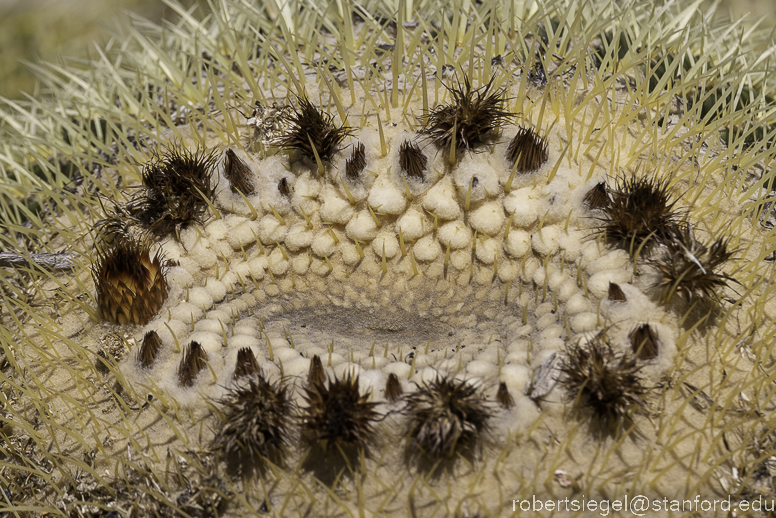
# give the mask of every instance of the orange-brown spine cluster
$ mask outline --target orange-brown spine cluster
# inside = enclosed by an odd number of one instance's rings
[[[97,263],[93,268],[92,273],[97,293],[98,306],[103,319],[109,322],[123,325],[130,324],[146,325],[158,311],[168,296],[168,286],[164,276],[161,252],[157,251],[154,256],[150,258],[150,245],[130,238],[126,238],[118,241],[113,248],[99,254]]]

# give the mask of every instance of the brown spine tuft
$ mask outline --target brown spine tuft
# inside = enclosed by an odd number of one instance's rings
[[[400,165],[402,172],[409,177],[424,181],[424,173],[426,169],[428,160],[416,143],[406,140],[400,145],[399,153]]]
[[[143,342],[138,354],[138,362],[142,368],[150,368],[155,362],[162,345],[161,339],[155,330],[151,330],[146,333],[143,339]]]
[[[631,344],[631,348],[636,358],[643,360],[650,360],[656,358],[659,353],[659,347],[654,332],[649,324],[642,324],[634,329],[629,335],[629,339]]]
[[[610,282],[608,290],[608,300],[614,302],[627,302],[627,298],[619,285],[615,283]]]
[[[388,377],[386,382],[385,393],[385,397],[390,403],[394,403],[401,397],[403,393],[403,389],[398,377],[395,373],[391,373]]]
[[[254,184],[251,179],[251,168],[241,159],[240,159],[232,149],[227,149],[225,153],[224,168],[224,176],[229,182],[231,191],[235,193],[240,192],[247,196],[253,194],[255,190]]]
[[[310,386],[317,384],[321,384],[325,383],[327,377],[320,358],[318,355],[314,355],[311,361],[308,373],[308,377],[307,381]]]
[[[454,143],[456,154],[471,150],[480,145],[485,144],[492,138],[496,129],[510,121],[512,115],[505,108],[504,90],[491,91],[495,77],[491,78],[487,84],[477,89],[472,88],[469,78],[465,74],[462,82],[450,87],[444,85],[451,94],[453,99],[450,103],[436,106],[421,118],[426,120],[421,132],[440,149],[450,149]]]
[[[178,368],[178,384],[183,387],[189,387],[193,385],[198,373],[206,367],[206,363],[208,356],[202,346],[197,342],[191,342],[185,351]]]
[[[549,158],[547,141],[529,128],[519,128],[517,133],[508,146],[506,154],[508,160],[513,166],[517,164],[517,172],[521,173],[525,173],[538,170]]]
[[[167,298],[168,288],[162,265],[161,249],[154,256],[150,258],[150,246],[146,243],[140,243],[128,237],[117,234],[115,245],[107,251],[99,254],[97,263],[92,270],[92,274],[96,288],[98,304],[102,318],[109,322],[124,325],[129,324],[146,325],[157,312]]]
[[[365,145],[359,142],[353,149],[351,156],[346,161],[346,177],[351,180],[357,180],[366,166]]]
[[[237,356],[235,369],[233,378],[236,379],[246,376],[250,376],[259,373],[260,371],[259,365],[253,351],[248,347],[244,347],[239,350]]]
[[[298,102],[298,108],[288,110],[282,114],[282,122],[287,125],[288,131],[277,139],[277,144],[282,148],[296,150],[309,160],[315,161],[316,153],[322,162],[329,163],[338,151],[344,138],[352,134],[352,129],[342,126],[337,128],[333,123],[334,117],[320,110],[304,97],[299,97]]]
[[[500,382],[496,397],[499,404],[505,409],[510,409],[515,406],[515,402],[507,387],[505,382]]]
[[[610,205],[610,201],[605,182],[598,182],[585,196],[583,201],[591,210],[600,209],[605,209]]]
[[[302,434],[305,441],[312,445],[320,446],[324,452],[336,451],[336,445],[348,447],[353,446],[365,450],[375,442],[375,432],[372,423],[380,416],[374,409],[377,404],[368,401],[371,394],[360,395],[358,385],[358,377],[348,376],[343,379],[335,379],[327,384],[318,382],[309,384],[305,389],[304,401],[308,404],[301,417]]]

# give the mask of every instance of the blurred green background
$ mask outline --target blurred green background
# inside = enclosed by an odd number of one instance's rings
[[[60,56],[82,57],[87,55],[94,41],[106,41],[110,36],[110,29],[120,21],[124,11],[131,11],[149,19],[156,21],[172,15],[173,11],[160,0],[0,0],[0,96],[18,100],[23,97],[22,92],[32,92],[35,84],[35,78],[23,61],[57,61]],[[205,0],[182,0],[183,5],[191,6],[197,4],[204,8],[208,5]]]
[[[61,56],[81,57],[87,55],[89,46],[95,41],[103,41],[110,37],[110,27],[118,22],[122,11],[129,10],[156,21],[172,14],[172,10],[160,0],[0,0],[0,96],[15,99],[23,98],[22,92],[32,92],[35,84],[34,77],[22,61],[55,61]],[[776,0],[723,0],[721,10],[736,18],[751,12],[754,16],[769,15],[773,18],[767,22],[772,24],[776,10]],[[199,4],[201,8],[206,9],[207,0],[182,0],[185,5]]]

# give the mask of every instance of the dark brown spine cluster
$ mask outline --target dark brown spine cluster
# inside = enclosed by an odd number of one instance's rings
[[[290,198],[292,190],[287,178],[283,176],[278,183],[278,191],[282,196],[286,198]]]
[[[211,184],[211,177],[216,159],[215,152],[208,153],[201,150],[193,152],[181,146],[173,146],[160,155],[157,155],[143,167],[142,179],[145,190],[128,204],[127,211],[143,226],[158,235],[165,235],[179,228],[184,228],[193,223],[201,223],[208,208],[208,201],[214,198],[214,190]]]
[[[610,200],[606,185],[604,182],[598,182],[585,196],[583,202],[592,210],[601,209],[605,209],[610,205]]]
[[[288,443],[289,429],[294,413],[292,404],[286,387],[267,381],[257,372],[245,378],[246,381],[234,385],[220,401],[224,411],[224,426],[214,439],[213,448],[223,453],[227,466],[239,474],[250,475],[267,459],[280,461]]]
[[[157,252],[153,258],[150,257],[150,247],[148,243],[136,241],[124,235],[117,234],[113,247],[99,254],[97,263],[92,269],[92,275],[96,286],[98,306],[103,319],[109,322],[123,325],[130,324],[146,325],[158,311],[168,296],[168,286],[164,276],[161,252]]]
[[[408,177],[423,181],[428,159],[418,146],[417,144],[409,140],[405,140],[400,146],[399,153],[399,161],[402,172]]]
[[[515,406],[515,402],[507,387],[505,382],[500,382],[496,397],[497,402],[505,409],[510,409]]]
[[[328,163],[340,149],[341,144],[345,137],[352,134],[351,128],[344,127],[336,127],[333,122],[333,116],[325,113],[312,104],[307,98],[301,96],[298,100],[298,107],[294,110],[289,110],[283,113],[283,123],[287,125],[288,129],[286,133],[278,138],[276,143],[282,148],[295,150],[311,161],[315,161],[316,154],[321,161]]]
[[[601,233],[603,232],[607,241],[618,245],[629,251],[633,257],[642,249],[650,249],[655,242],[662,240],[676,225],[677,214],[674,210],[675,201],[672,202],[667,180],[658,180],[652,176],[641,178],[619,179],[614,188],[608,189],[610,200],[607,206],[603,208],[605,215],[602,219]]]
[[[400,381],[395,373],[390,373],[387,379],[384,393],[387,401],[391,403],[394,403],[400,399],[403,393],[403,389]]]
[[[346,161],[345,167],[346,171],[346,177],[351,180],[357,180],[366,166],[366,161],[365,148],[364,144],[359,142],[354,147],[351,156]]]
[[[429,110],[424,117],[426,121],[421,132],[440,149],[449,149],[454,144],[456,152],[470,151],[477,146],[488,142],[497,128],[510,121],[512,116],[505,108],[504,90],[492,91],[494,75],[487,84],[477,89],[473,89],[468,77],[464,75],[463,82],[450,87],[445,86],[452,96],[452,101]]]
[[[656,269],[660,277],[656,286],[662,290],[661,299],[667,303],[677,293],[687,301],[699,300],[718,300],[717,289],[728,286],[728,282],[737,282],[734,278],[722,272],[718,272],[719,268],[733,256],[735,252],[728,249],[728,241],[720,238],[708,246],[696,239],[692,229],[688,224],[672,228],[666,237],[661,240],[665,253],[662,257],[649,261],[650,265]]]
[[[546,140],[537,134],[532,129],[521,127],[508,146],[506,154],[507,159],[512,166],[517,165],[516,171],[520,173],[525,173],[538,170],[549,158],[548,148],[548,144]]]
[[[314,355],[311,361],[310,366],[308,371],[308,375],[307,382],[309,386],[316,385],[320,385],[326,382],[327,377],[320,358],[318,355]]]
[[[137,359],[139,364],[143,368],[151,368],[155,362],[162,345],[161,339],[156,331],[152,330],[146,333],[139,351]]]
[[[482,443],[483,436],[488,429],[488,420],[494,414],[484,395],[477,388],[466,382],[450,378],[438,378],[432,381],[419,385],[415,392],[405,396],[406,405],[403,412],[407,417],[408,454],[412,457],[429,457],[433,459],[452,458],[457,453],[471,458]]]
[[[197,342],[191,342],[187,347],[179,364],[177,373],[178,377],[178,384],[183,387],[188,387],[192,386],[199,372],[207,367],[206,363],[208,356],[203,347]]]
[[[251,376],[260,372],[260,368],[257,360],[252,350],[248,347],[244,347],[239,350],[238,351],[233,379],[238,379],[247,376]]]
[[[654,332],[649,324],[643,324],[638,326],[629,334],[629,338],[632,350],[636,358],[640,360],[650,360],[656,358],[659,353],[659,346]]]
[[[231,191],[235,193],[240,192],[245,195],[252,195],[255,191],[255,187],[251,179],[251,168],[241,159],[237,155],[232,149],[227,149],[225,153],[224,164],[224,176],[230,184]]]
[[[608,300],[614,302],[627,302],[627,298],[619,285],[615,283],[610,282],[608,289]]]
[[[358,378],[349,375],[342,379],[335,379],[327,384],[318,382],[310,384],[305,388],[304,399],[307,405],[301,416],[302,436],[309,445],[319,446],[325,453],[336,451],[336,446],[353,447],[366,451],[375,442],[375,431],[372,423],[380,416],[375,410],[376,403],[368,402],[370,394],[360,395],[358,385]]]
[[[647,389],[643,385],[639,373],[643,366],[639,364],[632,354],[616,354],[602,332],[601,333],[587,344],[577,344],[569,347],[561,367],[561,382],[565,387],[571,400],[575,401],[579,408],[591,411],[603,431],[610,433],[623,429],[633,409],[642,406]]]

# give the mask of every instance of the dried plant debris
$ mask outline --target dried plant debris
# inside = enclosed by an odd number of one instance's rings
[[[350,157],[347,158],[345,166],[346,176],[349,180],[357,180],[366,166],[366,160],[365,147],[363,143],[359,142],[354,146]]]
[[[336,127],[333,122],[334,117],[324,112],[304,97],[299,97],[298,102],[298,108],[283,113],[283,122],[287,124],[288,129],[286,133],[278,138],[276,142],[281,148],[295,150],[311,161],[316,161],[316,155],[323,163],[329,163],[340,149],[341,144],[344,138],[352,134],[352,129],[344,126]]]
[[[238,350],[238,351],[233,378],[238,379],[242,377],[249,376],[259,373],[260,369],[258,362],[252,350],[248,347],[244,347]]]
[[[649,261],[649,264],[657,270],[658,280],[656,287],[661,289],[661,301],[669,303],[675,293],[689,302],[697,299],[719,301],[717,290],[728,286],[729,282],[738,283],[734,278],[718,270],[731,259],[736,251],[728,249],[728,240],[719,238],[708,247],[696,238],[690,225],[682,225],[674,228],[660,241],[665,253],[660,257]]]
[[[168,287],[164,274],[160,249],[151,259],[149,244],[124,236],[117,236],[113,246],[106,251],[100,252],[96,264],[92,269],[92,276],[96,287],[98,306],[103,319],[109,322],[123,325],[130,324],[146,325],[166,300],[168,293]]]
[[[179,364],[177,373],[178,379],[178,384],[183,387],[191,387],[200,371],[206,368],[208,356],[203,347],[198,342],[193,341],[186,348],[182,359]]]
[[[405,397],[406,405],[403,411],[407,418],[407,449],[410,457],[427,457],[431,459],[453,458],[457,453],[471,459],[482,445],[484,436],[488,429],[488,421],[494,414],[490,404],[478,388],[466,382],[455,379],[438,377],[432,381],[419,385],[416,391]]]
[[[507,160],[513,167],[516,165],[516,171],[520,173],[525,173],[538,170],[549,159],[548,146],[548,142],[529,128],[524,128],[520,127],[515,137],[511,140],[506,153]]]
[[[275,103],[270,106],[266,106],[255,100],[254,108],[251,117],[248,118],[247,125],[255,130],[252,138],[254,142],[265,148],[275,145],[278,141],[288,130],[289,119],[293,111],[293,107],[289,105],[279,106]]]
[[[308,371],[308,375],[307,382],[309,386],[316,385],[323,385],[326,381],[327,377],[320,358],[318,355],[314,355],[311,361],[310,366]]]
[[[421,132],[440,149],[449,149],[455,145],[455,152],[470,151],[479,145],[486,143],[492,138],[495,130],[511,120],[512,114],[505,110],[504,90],[492,91],[495,76],[491,78],[487,84],[477,89],[473,89],[468,76],[464,75],[463,81],[451,87],[444,85],[452,96],[451,102],[437,106],[424,115],[426,121]]]
[[[95,477],[93,471],[75,470],[65,474],[57,503],[57,513],[35,512],[36,516],[54,516],[116,518],[123,516],[118,510],[132,509],[127,516],[170,518],[181,515],[200,518],[224,515],[233,496],[220,477],[206,476],[192,469],[176,467],[178,476],[166,477],[159,476],[142,461],[125,467],[121,474],[115,477],[105,474]],[[18,516],[33,516],[26,513]],[[27,474],[28,479],[36,479]]]
[[[650,360],[656,358],[659,353],[659,347],[656,335],[649,324],[642,324],[633,329],[629,335],[630,342],[633,353],[638,360]]]
[[[224,176],[229,183],[231,191],[235,193],[239,192],[245,195],[252,195],[255,191],[255,187],[251,179],[252,172],[249,166],[231,149],[227,149],[225,153],[224,164]]]
[[[549,393],[556,384],[559,374],[559,368],[561,361],[560,357],[557,352],[554,352],[544,360],[540,364],[536,369],[531,380],[527,382],[524,390],[524,394],[536,401]]]
[[[560,369],[562,374],[561,381],[567,390],[569,397],[581,409],[589,410],[601,426],[602,431],[614,432],[623,428],[630,417],[632,410],[643,405],[643,399],[647,391],[643,385],[639,373],[643,366],[638,363],[633,355],[615,353],[602,332],[587,344],[580,343],[568,347],[565,357]]]
[[[500,382],[499,385],[496,397],[497,402],[505,409],[510,409],[515,406],[515,402],[507,387],[505,382]]]
[[[225,396],[219,401],[223,409],[224,416],[223,428],[215,437],[212,449],[222,452],[229,467],[241,474],[251,474],[266,458],[275,462],[280,461],[289,441],[289,431],[294,412],[287,388],[279,383],[270,383],[257,370],[229,388]]]
[[[101,373],[105,374],[109,372],[111,368],[116,366],[122,359],[128,350],[124,339],[119,333],[111,332],[101,337],[97,343],[97,354],[98,358],[94,365]]]
[[[152,330],[146,333],[138,353],[137,360],[139,365],[143,368],[151,368],[155,362],[162,345],[161,339],[156,331]]]
[[[401,170],[407,177],[416,179],[422,181],[424,180],[424,173],[426,169],[428,160],[416,143],[406,139],[400,146],[399,153],[399,159]]]
[[[619,285],[615,283],[609,282],[608,293],[608,300],[614,302],[627,302],[627,298],[622,289]]]
[[[337,451],[338,447],[354,447],[366,451],[374,444],[376,434],[373,425],[380,415],[374,410],[377,403],[369,402],[371,393],[359,394],[358,378],[349,374],[341,380],[336,378],[328,383],[317,382],[309,384],[305,389],[304,399],[307,405],[301,415],[302,438],[311,446],[318,446],[325,452]]]
[[[214,189],[211,185],[211,177],[216,160],[215,151],[209,153],[199,149],[193,152],[180,145],[174,145],[161,154],[157,154],[143,166],[142,179],[145,190],[128,204],[127,211],[144,227],[157,235],[165,235],[175,230],[188,227],[191,223],[203,223],[208,204],[214,198]]]
[[[613,189],[609,189],[610,203],[604,209],[605,215],[601,229],[607,241],[618,245],[629,251],[633,257],[642,249],[649,249],[658,240],[662,240],[676,224],[677,212],[673,209],[676,201],[672,201],[667,180],[659,180],[653,177],[619,179]]]
[[[391,373],[388,377],[386,382],[385,393],[386,400],[391,403],[397,402],[401,397],[403,393],[403,389],[400,381],[395,373]]]
[[[585,196],[583,201],[591,210],[602,209],[607,209],[610,203],[610,199],[605,182],[598,182]]]

